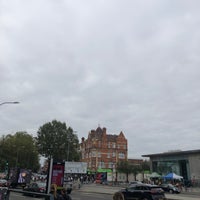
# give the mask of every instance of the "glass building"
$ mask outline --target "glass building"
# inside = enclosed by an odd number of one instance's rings
[[[194,180],[198,182],[200,182],[200,148],[199,150],[179,151],[172,151],[161,153],[156,154],[142,155],[142,157],[149,157],[150,159],[150,164],[151,170],[152,172],[156,172],[162,175],[167,175],[167,174],[172,172],[181,176],[183,176],[184,180]]]

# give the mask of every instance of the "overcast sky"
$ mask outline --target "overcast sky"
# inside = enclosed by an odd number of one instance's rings
[[[11,101],[19,101],[21,104],[0,106],[0,136],[15,133],[19,131],[26,131],[35,136],[40,126],[55,119],[65,123],[76,131],[79,138],[83,137],[87,138],[88,132],[99,127],[107,127],[107,134],[118,134],[122,131],[128,140],[128,158],[139,158],[145,154],[159,153],[174,150],[187,150],[200,149],[200,14],[199,10],[200,0],[129,0],[58,0],[0,0],[0,102]]]

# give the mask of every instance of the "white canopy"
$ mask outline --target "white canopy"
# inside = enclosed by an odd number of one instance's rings
[[[150,176],[150,178],[158,178],[162,176],[157,173],[158,172],[153,172]]]

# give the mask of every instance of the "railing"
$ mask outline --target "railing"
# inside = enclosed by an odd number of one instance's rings
[[[28,196],[36,196],[42,198],[43,196],[45,200],[50,200],[51,198],[51,194],[42,193],[36,192],[31,192],[18,189],[8,189],[7,194],[7,198],[5,198],[5,199],[6,200],[9,200],[10,192],[20,193]],[[3,200],[3,199],[0,198],[0,200]]]

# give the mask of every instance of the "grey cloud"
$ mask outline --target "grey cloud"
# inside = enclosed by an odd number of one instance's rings
[[[199,133],[200,129],[199,122],[199,73],[199,22],[198,1],[189,2],[185,1],[124,1],[58,1],[19,1],[19,3],[3,0],[1,4],[0,47],[0,91],[1,101],[17,100],[22,102],[18,105],[0,106],[1,123],[0,134],[11,133],[21,130],[26,130],[35,135],[39,126],[48,121],[55,119],[64,121],[76,131],[79,137],[87,137],[89,130],[97,128],[98,124],[107,127],[108,133],[118,133],[123,130],[129,142],[129,157],[138,157],[143,154],[163,152],[172,149],[180,149],[199,148]],[[180,140],[178,147],[176,140]]]

